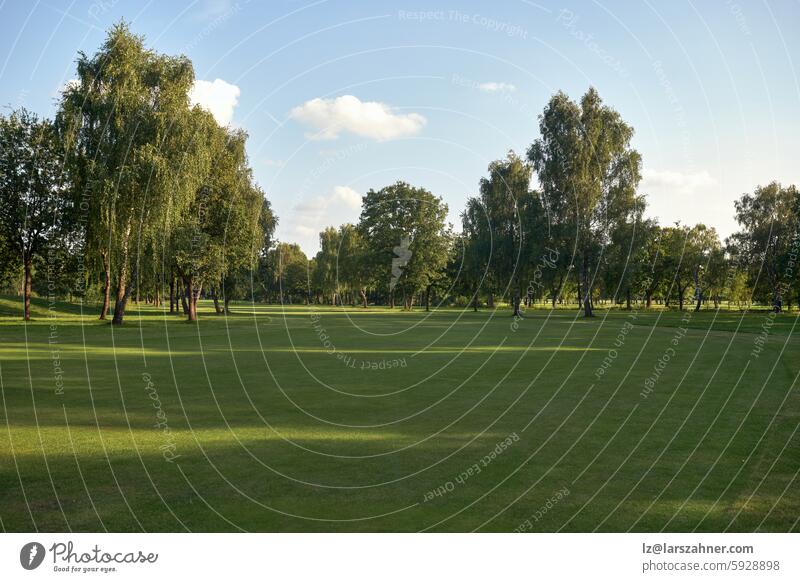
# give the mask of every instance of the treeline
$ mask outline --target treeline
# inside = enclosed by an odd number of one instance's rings
[[[30,318],[30,291],[49,296],[86,297],[99,294],[101,320],[112,314],[113,324],[122,324],[130,298],[161,304],[167,298],[170,312],[183,312],[194,321],[198,297],[211,296],[222,313],[231,297],[244,296],[250,273],[270,247],[276,221],[264,194],[254,181],[245,151],[246,133],[219,126],[209,112],[189,104],[188,93],[195,79],[192,64],[187,58],[162,55],[146,48],[143,40],[121,23],[113,28],[96,54],[77,56],[77,79],[63,90],[55,120],[41,120],[25,109],[0,117],[0,231],[5,279],[15,280],[21,270],[25,320]]]
[[[359,223],[327,228],[320,235],[320,251],[309,260],[298,245],[274,241],[277,219],[253,176],[245,151],[246,133],[218,125],[209,112],[189,104],[188,93],[195,78],[190,60],[150,51],[123,23],[114,27],[96,54],[77,56],[77,80],[63,90],[55,119],[46,121],[23,109],[0,117],[0,274],[5,288],[21,291],[26,319],[30,317],[30,295],[98,300],[100,318],[122,324],[129,301],[146,301],[195,320],[199,298],[213,298],[217,313],[225,313],[232,298],[269,302],[396,307],[452,305],[493,308],[501,302],[517,317],[523,306],[577,304],[588,317],[597,305],[678,307],[763,304],[778,311],[798,300],[797,258],[800,199],[796,187],[771,183],[739,198],[734,209],[741,230],[723,242],[713,229],[701,224],[662,226],[646,215],[646,198],[639,192],[642,158],[631,146],[633,129],[591,89],[576,103],[560,92],[552,97],[540,117],[539,136],[522,157],[512,152],[492,164],[462,212],[460,233],[447,223],[448,208],[439,197],[402,181],[364,194]]]
[[[590,317],[596,305],[652,308],[654,303],[683,310],[688,303],[697,311],[705,305],[718,308],[723,302],[745,308],[757,303],[779,311],[797,301],[800,198],[796,187],[771,183],[741,197],[735,204],[735,215],[741,230],[722,242],[715,230],[702,224],[662,226],[646,215],[646,198],[637,192],[641,178],[641,157],[630,145],[633,131],[614,110],[603,104],[595,90],[591,88],[577,104],[561,92],[553,96],[540,117],[539,135],[522,158],[513,152],[489,165],[487,176],[480,181],[477,195],[467,200],[460,234],[445,224],[446,206],[429,192],[401,182],[364,195],[359,224],[327,229],[320,234],[320,251],[309,261],[296,245],[278,245],[273,262],[284,267],[273,271],[284,295],[265,295],[266,300],[336,304],[403,304],[407,309],[416,303],[494,308],[499,301],[507,303],[513,315],[519,316],[522,306],[576,304]],[[530,187],[535,172],[540,189]]]

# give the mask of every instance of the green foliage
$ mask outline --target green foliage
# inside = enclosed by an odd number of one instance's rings
[[[505,159],[492,162],[488,168],[489,176],[480,180],[480,195],[467,201],[467,210],[462,216],[463,227],[468,239],[470,258],[467,268],[471,278],[482,283],[489,293],[498,293],[503,296],[519,297],[521,280],[529,270],[528,266],[540,250],[535,233],[542,214],[538,199],[530,190],[531,167],[514,153],[510,151]],[[487,273],[485,277],[481,277],[481,272]]]
[[[24,319],[30,319],[29,305],[34,261],[44,266],[44,273],[48,270],[48,256],[71,240],[67,227],[71,206],[65,185],[66,179],[63,167],[62,146],[56,129],[50,121],[38,119],[36,115],[22,108],[6,116],[0,116],[0,242],[5,275],[23,272],[22,281],[24,300]]]
[[[625,123],[617,112],[603,104],[595,89],[590,88],[578,105],[561,92],[552,97],[540,118],[540,138],[535,141],[527,153],[537,173],[546,201],[545,206],[557,223],[566,225],[575,240],[577,259],[581,268],[581,281],[584,307],[586,316],[592,315],[592,289],[597,273],[596,263],[603,246],[609,244],[615,229],[629,221],[639,205],[635,190],[640,180],[641,157],[630,145],[634,130]]]
[[[800,201],[800,194],[795,186],[784,187],[775,181],[765,186],[758,186],[752,194],[745,194],[735,202],[736,218],[742,230],[731,237],[731,244],[743,268],[747,269],[750,284],[756,297],[778,308],[797,282],[797,269],[788,269],[792,250],[797,254],[798,238],[798,205]]]
[[[268,251],[261,265],[260,274],[264,291],[268,300],[287,304],[307,302],[309,293],[310,264],[307,257],[297,244],[279,243]]]
[[[158,54],[120,21],[94,55],[78,54],[77,80],[64,90],[55,122],[40,121],[24,110],[2,118],[3,159],[0,217],[0,253],[4,258],[0,281],[11,288],[20,265],[26,265],[28,285],[33,272],[47,276],[32,287],[40,293],[81,294],[85,287],[115,294],[114,321],[121,324],[131,289],[159,299],[167,281],[178,275],[192,306],[205,290],[216,300],[245,299],[392,304],[401,297],[408,309],[416,299],[443,293],[478,306],[482,292],[492,307],[495,295],[519,311],[520,299],[547,299],[553,307],[576,296],[588,316],[596,298],[630,306],[633,302],[659,300],[681,306],[692,296],[697,309],[707,301],[749,303],[750,299],[779,306],[797,295],[797,229],[800,200],[796,187],[772,183],[738,199],[735,214],[742,229],[722,246],[715,232],[704,225],[661,227],[645,216],[645,197],[636,191],[641,178],[641,156],[630,146],[634,130],[590,88],[577,103],[561,92],[554,94],[540,115],[539,135],[522,159],[513,152],[491,163],[461,215],[462,232],[456,236],[446,222],[447,206],[430,192],[401,181],[364,195],[359,223],[327,228],[320,235],[320,250],[310,262],[297,245],[274,243],[277,220],[265,195],[254,181],[246,153],[246,133],[218,125],[207,111],[189,106],[188,93],[195,76],[188,58]],[[534,172],[541,190],[530,187]]]
[[[447,206],[438,198],[425,189],[413,187],[404,182],[398,182],[377,191],[370,189],[364,197],[358,230],[363,238],[366,250],[365,259],[377,287],[391,297],[403,297],[406,308],[410,308],[416,294],[436,281],[439,273],[446,266],[451,238],[450,229],[446,224]]]

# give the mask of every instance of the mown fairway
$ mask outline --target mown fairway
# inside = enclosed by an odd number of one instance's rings
[[[33,323],[21,325],[17,304],[5,299],[0,327],[2,410],[0,433],[0,518],[4,530],[239,531],[509,531],[520,527],[542,531],[780,531],[797,530],[800,513],[800,442],[796,314],[780,315],[771,326],[759,358],[751,355],[767,314],[692,313],[684,336],[680,313],[604,312],[589,322],[568,311],[529,311],[515,329],[507,312],[370,310],[236,305],[231,317],[214,316],[204,304],[196,326],[149,308],[132,309],[123,329],[97,322],[93,306],[82,319],[79,307],[59,304],[57,312],[36,301]],[[646,399],[643,384],[666,353],[668,359]],[[598,380],[595,372],[606,358],[607,368]],[[62,369],[63,389],[53,370]]]

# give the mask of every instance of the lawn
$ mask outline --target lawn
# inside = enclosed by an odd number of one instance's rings
[[[585,321],[570,310],[530,310],[517,322],[503,311],[440,310],[435,312],[305,306],[235,305],[231,316],[217,316],[203,303],[197,325],[148,307],[132,307],[125,327],[115,328],[96,320],[94,305],[81,315],[81,306],[34,301],[34,322],[22,325],[16,298],[0,299],[0,524],[5,531],[515,531],[797,531],[800,512],[800,405],[797,315],[703,311],[699,313],[600,311],[595,319]]]

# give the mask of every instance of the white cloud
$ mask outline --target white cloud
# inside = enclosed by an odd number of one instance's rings
[[[210,112],[219,124],[225,126],[231,123],[235,107],[237,106],[241,88],[218,78],[211,82],[203,80],[196,80],[189,92],[191,106],[197,105]]]
[[[325,228],[357,220],[362,201],[361,196],[358,192],[347,186],[335,186],[332,191],[325,195],[319,195],[308,201],[299,203],[294,206],[287,219],[285,235],[288,240],[299,242],[303,249],[312,253],[318,249],[318,234]]]
[[[484,92],[491,93],[508,92],[512,92],[516,90],[516,88],[513,84],[502,82],[487,82],[483,83],[479,83],[477,86],[478,89]]]
[[[281,168],[285,166],[285,162],[286,161],[282,160],[267,159],[263,161],[266,166],[275,167]]]
[[[684,173],[673,171],[662,171],[643,168],[643,174],[642,187],[645,189],[655,189],[671,191],[674,193],[685,194],[690,194],[711,186],[716,184],[716,180],[710,175],[708,171],[703,171],[695,173]]]
[[[291,110],[289,116],[317,130],[317,132],[305,135],[310,139],[336,139],[342,131],[381,141],[417,134],[426,123],[426,119],[417,113],[401,114],[395,113],[392,108],[382,102],[363,102],[350,94],[333,99],[314,98]]]
[[[361,195],[353,189],[347,186],[335,186],[330,194],[315,197],[312,201],[299,203],[293,208],[297,213],[302,215],[307,218],[322,218],[328,216],[333,209],[342,208],[352,210],[360,208],[362,200]]]
[[[329,199],[331,204],[340,204],[351,209],[359,209],[362,203],[362,198],[360,194],[351,188],[346,186],[336,186],[334,189],[333,194]]]

